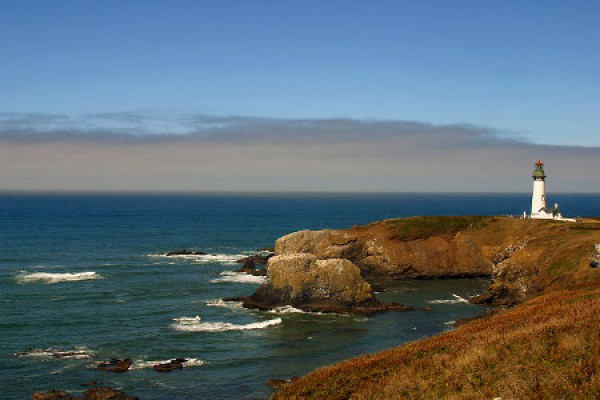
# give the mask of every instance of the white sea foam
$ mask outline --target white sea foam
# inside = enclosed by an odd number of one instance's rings
[[[195,262],[199,264],[214,263],[218,263],[226,265],[235,265],[237,261],[246,256],[243,255],[212,254],[203,255],[197,256],[196,255]]]
[[[157,364],[163,364],[168,363],[173,359],[163,360],[145,360],[141,359],[139,360],[135,360],[130,368],[132,370],[144,369],[151,368]],[[194,358],[182,357],[186,360],[183,364],[184,368],[201,366],[207,363],[205,361],[200,359]]]
[[[454,304],[465,303],[469,303],[469,300],[455,294],[451,294],[454,298],[455,299],[438,300],[434,300],[428,301],[428,303],[433,304]]]
[[[302,313],[309,313],[300,309],[294,307],[290,305],[286,305],[286,306],[277,307],[269,311],[271,313],[281,314]],[[311,314],[323,314],[321,313],[310,313]]]
[[[212,264],[217,263],[227,265],[235,265],[237,261],[247,256],[246,255],[236,254],[219,254],[221,253],[213,254],[191,254],[173,255],[167,256],[165,252],[161,254],[149,254],[146,256],[151,257],[175,258],[179,259],[190,260],[198,264]]]
[[[242,302],[240,301],[225,301],[221,299],[216,299],[214,300],[206,300],[205,303],[207,306],[214,307],[229,308],[227,309],[236,310],[243,309]]]
[[[195,324],[199,323],[201,321],[201,317],[200,316],[197,316],[193,317],[185,317],[173,318],[173,322],[174,321],[182,325],[186,325]]]
[[[455,320],[451,320],[443,323],[445,324],[443,325],[452,325],[456,323],[456,321]]]
[[[269,320],[247,324],[235,324],[223,322],[189,324],[172,324],[171,327],[177,331],[190,332],[213,332],[236,331],[256,330],[263,329],[283,323],[281,317]]]
[[[15,356],[20,357],[36,357],[43,358],[66,359],[87,359],[96,357],[92,351],[85,347],[76,347],[76,348],[68,350],[57,349],[53,348],[37,349],[31,349],[27,351],[14,353]]]
[[[230,283],[242,283],[257,284],[261,284],[265,282],[266,278],[265,276],[256,276],[249,274],[241,272],[228,271],[224,271],[220,273],[221,277],[211,280],[211,283],[221,283],[225,282]]]
[[[45,272],[27,273],[23,272],[15,277],[18,283],[28,283],[40,281],[50,284],[60,283],[60,282],[88,280],[103,279],[103,277],[95,272],[91,272],[72,273],[51,273]]]

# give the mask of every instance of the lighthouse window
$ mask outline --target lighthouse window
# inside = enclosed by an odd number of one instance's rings
[[[541,197],[542,201],[545,201],[545,196],[543,193]]]

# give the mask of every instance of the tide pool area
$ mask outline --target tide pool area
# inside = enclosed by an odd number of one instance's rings
[[[453,321],[478,315],[484,310],[468,303],[469,298],[484,291],[487,279],[376,282],[379,300],[396,301],[419,309],[409,312],[388,312],[372,316],[308,313],[287,306],[267,312],[244,309],[239,302],[223,302],[222,298],[250,295],[265,278],[234,272],[242,266],[235,261],[272,245],[277,237],[302,229],[346,228],[388,218],[416,215],[519,215],[531,201],[528,194],[496,195],[313,195],[302,194],[258,195],[120,196],[30,195],[0,194],[0,333],[3,337],[0,352],[0,398],[23,399],[40,390],[59,389],[79,393],[91,382],[117,388],[143,399],[187,399],[208,398],[231,399],[265,399],[271,394],[268,379],[287,379],[353,356],[381,350],[451,329]],[[570,216],[600,215],[599,195],[560,195],[561,208]],[[121,374],[96,370],[96,364],[112,358],[131,358],[132,368]],[[167,373],[156,372],[151,366],[177,358],[188,359],[184,368]],[[183,248],[207,254],[167,257],[163,253]]]

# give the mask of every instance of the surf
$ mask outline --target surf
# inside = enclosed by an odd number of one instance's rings
[[[48,284],[54,284],[64,282],[92,280],[103,279],[103,276],[92,271],[86,271],[88,272],[72,273],[55,273],[45,272],[25,273],[21,273],[16,276],[17,283],[21,284],[38,282],[42,282]]]

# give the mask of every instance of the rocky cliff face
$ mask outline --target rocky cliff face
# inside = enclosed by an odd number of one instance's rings
[[[385,277],[394,279],[415,278],[438,278],[492,276],[492,282],[487,293],[474,299],[477,303],[510,305],[520,302],[539,293],[550,286],[575,284],[598,279],[598,270],[589,268],[589,258],[594,249],[594,244],[600,242],[599,223],[589,222],[579,224],[551,221],[529,220],[495,217],[415,217],[403,219],[390,220],[345,230],[301,231],[284,236],[276,241],[275,252],[281,257],[300,253],[309,254],[317,260],[348,259],[358,267],[362,276],[368,279]]]
[[[276,254],[307,253],[313,254],[319,259],[341,258],[351,260],[360,268],[363,275],[368,278],[385,277],[395,279],[414,278],[462,277],[491,275],[493,271],[493,262],[483,254],[483,249],[471,232],[461,232],[445,235],[435,235],[409,240],[397,240],[394,236],[393,223],[384,223],[344,231],[332,230],[296,232],[277,239],[275,249]]]

